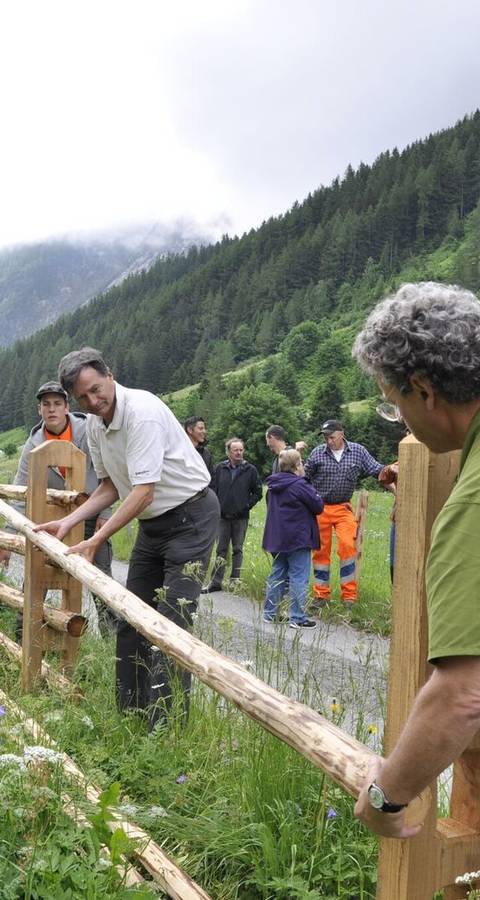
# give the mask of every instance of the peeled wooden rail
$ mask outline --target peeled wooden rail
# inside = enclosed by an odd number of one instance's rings
[[[83,492],[65,490],[47,489],[47,503],[52,504],[57,506],[68,507],[72,504],[79,506],[88,498],[87,494]],[[28,490],[27,486],[0,484],[0,497],[9,500],[19,502],[25,502]]]
[[[111,809],[112,819],[107,823],[112,832],[121,827],[130,839],[136,842],[132,852],[152,877],[173,900],[211,900],[208,894],[177,866],[151,838],[145,831],[136,825],[123,819],[120,814]],[[4,692],[0,690],[0,699],[5,706],[10,709],[34,739],[42,744],[47,744],[58,751],[58,745],[36,721],[27,717],[23,712]],[[62,764],[66,774],[81,786],[88,800],[96,806],[100,798],[100,789],[90,782],[82,771],[67,754],[62,752]],[[15,738],[19,743],[19,736]]]
[[[41,671],[41,676],[53,687],[60,692],[78,696],[81,695],[77,687],[67,678],[53,669],[48,663],[42,660]],[[16,661],[22,663],[22,647],[11,639],[0,630],[0,646]]]
[[[0,511],[15,529],[21,532],[60,566],[77,578],[105,601],[115,613],[126,620],[153,644],[163,650],[184,668],[196,675],[199,679],[232,702],[271,733],[286,743],[323,770],[351,796],[357,797],[364,784],[368,767],[375,755],[372,751],[308,707],[283,695],[247,671],[244,667],[206,645],[193,635],[177,626],[154,610],[125,588],[105,575],[79,555],[65,555],[66,546],[51,535],[35,531],[29,520],[0,499]],[[431,791],[426,791],[408,806],[408,819],[412,824],[423,820],[431,801]]]
[[[44,604],[44,608],[43,612],[45,623],[59,632],[63,632],[76,637],[80,637],[86,630],[88,623],[86,617],[78,613],[67,611]],[[0,601],[17,610],[23,613],[24,603],[24,598],[21,592],[7,585],[0,582]]]
[[[0,548],[25,556],[25,539],[23,536],[10,533],[0,529]]]

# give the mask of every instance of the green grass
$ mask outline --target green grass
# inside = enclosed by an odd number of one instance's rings
[[[114,708],[114,647],[112,641],[100,642],[84,638],[76,676],[85,698],[80,704],[64,700],[52,693],[23,697],[22,704],[29,714],[38,719],[93,780],[104,789],[118,781],[124,803],[132,807],[130,813],[215,900],[352,900],[374,900],[376,875],[376,840],[352,818],[353,801],[328,780],[322,772],[200,683],[195,685],[189,721],[183,729],[173,715],[167,727],[147,735],[145,724],[137,715],[121,717]],[[91,895],[72,885],[73,894],[49,893],[54,865],[80,865],[79,877],[86,879],[89,866],[97,876],[101,870],[96,849],[81,850],[80,842],[60,811],[61,794],[66,784],[57,767],[47,779],[44,771],[41,793],[37,782],[0,766],[2,801],[0,831],[4,897],[111,898],[112,884],[103,884]],[[274,647],[263,643],[260,630],[249,667],[287,690],[291,678],[290,669],[299,665],[303,647],[297,635],[289,648],[280,629]],[[307,670],[300,692],[308,689],[310,704],[338,723],[342,718],[321,693],[322,678]],[[17,752],[12,733],[19,727],[8,709],[0,722],[1,752]],[[15,699],[19,694],[17,666],[1,660],[0,673],[6,692]],[[362,713],[362,692],[356,698],[357,737],[377,749],[377,736],[369,734]],[[7,893],[9,883],[25,885],[30,877],[32,857],[43,862],[35,870],[35,893]],[[197,621],[197,634],[208,643],[214,642],[208,614]],[[226,621],[222,640],[224,653],[230,650],[230,630]],[[41,817],[31,815],[43,796],[47,808]],[[13,616],[3,613],[3,625],[11,626]],[[287,654],[290,666],[282,665]],[[314,662],[322,656],[320,646]]]

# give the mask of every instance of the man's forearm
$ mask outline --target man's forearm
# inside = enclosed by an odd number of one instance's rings
[[[69,526],[69,530],[79,523],[88,519],[93,518],[102,512],[118,499],[118,492],[109,478],[100,483],[96,489],[86,501],[80,506],[75,509],[62,521]]]
[[[153,496],[153,485],[139,485],[134,487],[128,496],[124,500],[121,505],[105,523],[96,531],[94,536],[91,540],[101,544],[118,531],[134,519],[152,502]]]
[[[449,660],[435,669],[430,679],[418,695],[404,729],[392,753],[383,764],[379,781],[389,800],[396,803],[407,803],[421,792],[436,776],[461,755],[473,736],[480,728],[480,659],[466,657]]]

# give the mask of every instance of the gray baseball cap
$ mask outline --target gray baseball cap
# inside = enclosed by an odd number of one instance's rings
[[[68,395],[60,383],[55,381],[50,381],[43,384],[38,390],[36,396],[39,401],[44,395],[49,394],[57,394],[61,396],[68,402]]]

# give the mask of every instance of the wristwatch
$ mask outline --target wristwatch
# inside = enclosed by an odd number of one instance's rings
[[[388,801],[383,790],[374,782],[368,787],[368,803],[376,810],[388,813],[395,813],[400,811],[405,808],[408,804],[396,804]]]

